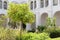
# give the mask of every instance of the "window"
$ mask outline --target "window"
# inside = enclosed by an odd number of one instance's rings
[[[35,9],[37,5],[36,6],[36,1],[34,1],[34,9]]]
[[[45,0],[45,7],[47,7],[49,3],[48,4],[48,0]]]
[[[0,9],[2,9],[2,0],[0,0]]]
[[[4,1],[4,9],[7,9],[7,3],[8,2]]]
[[[44,6],[44,0],[40,0],[40,3],[42,5],[40,5],[42,9]]]
[[[53,5],[57,5],[58,4],[58,0],[53,0]]]
[[[33,1],[31,1],[30,8],[33,9]]]

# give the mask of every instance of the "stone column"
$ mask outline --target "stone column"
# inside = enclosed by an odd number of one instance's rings
[[[39,9],[40,7],[40,0],[37,1],[37,0],[36,1],[37,8],[35,9]]]
[[[33,11],[34,9],[34,0],[33,1]]]
[[[58,0],[58,7],[60,4],[60,0]]]
[[[4,9],[4,0],[2,0],[2,9]]]
[[[45,0],[44,1],[44,9],[45,7]]]
[[[53,5],[53,0],[49,0],[49,6]]]
[[[36,12],[36,29],[40,24],[40,13],[38,12]]]

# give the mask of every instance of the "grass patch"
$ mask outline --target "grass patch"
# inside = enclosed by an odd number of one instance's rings
[[[52,38],[54,39],[50,39],[53,40],[60,40],[60,38]]]

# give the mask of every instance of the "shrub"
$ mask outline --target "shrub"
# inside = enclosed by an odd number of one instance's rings
[[[49,39],[49,35],[46,33],[37,33],[39,34],[35,33],[29,33],[25,31],[21,31],[21,32],[20,34],[20,30],[16,29],[18,30],[14,29],[4,28],[0,28],[0,40],[44,40]]]
[[[15,30],[16,40],[20,40],[21,36],[20,38],[21,35],[19,34],[21,34],[20,31],[21,30]]]
[[[60,37],[60,28],[56,27],[49,27],[44,31],[50,34],[50,38],[53,38]]]
[[[14,32],[14,31],[10,29],[8,29],[0,28],[0,40],[15,40],[16,35],[15,37]]]
[[[38,26],[38,28],[37,28],[39,32],[43,32],[46,28],[46,26]]]
[[[46,21],[46,26],[49,27],[50,26],[51,27],[55,27],[56,25],[56,18],[55,17],[53,18],[48,17]]]
[[[35,31],[33,28],[32,30],[28,30],[28,32],[30,32],[34,33]]]
[[[22,39],[20,40],[44,40],[49,39],[49,37],[47,33],[41,33],[39,34],[35,33],[25,33],[22,35]]]
[[[48,28],[43,31],[46,32],[50,34],[51,32],[55,31],[55,28],[53,27],[46,27]]]
[[[60,28],[56,28],[54,31],[50,32],[50,36],[51,38],[55,38],[60,37]]]
[[[0,28],[0,40],[18,40],[16,39],[17,37],[18,39],[19,40],[21,40],[18,38],[20,38],[19,32],[20,34],[19,30],[12,29],[6,28],[2,28],[4,27]],[[19,35],[19,36],[18,37],[18,35]]]

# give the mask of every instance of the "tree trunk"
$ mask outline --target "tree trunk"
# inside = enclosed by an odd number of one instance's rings
[[[20,26],[19,29],[22,30],[22,22],[20,22]]]
[[[21,40],[22,32],[23,32],[22,29],[23,31],[22,26],[22,22],[20,22],[20,29],[19,27],[20,31],[20,40]]]
[[[13,22],[13,27],[14,29],[17,28],[16,22]]]

